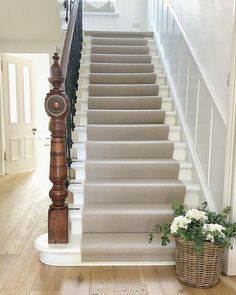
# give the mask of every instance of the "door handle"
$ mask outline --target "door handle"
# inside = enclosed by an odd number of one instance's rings
[[[35,132],[38,130],[36,128],[32,128],[33,135],[35,135]]]

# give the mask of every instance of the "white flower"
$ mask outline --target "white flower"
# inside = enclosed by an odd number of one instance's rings
[[[206,212],[195,209],[191,209],[186,212],[186,216],[187,218],[192,220],[193,219],[201,221],[205,221],[209,219],[208,218],[206,214]]]
[[[210,243],[214,243],[214,236],[210,233],[208,233],[206,237],[206,240],[212,242]]]
[[[223,225],[217,224],[205,224],[203,227],[203,232],[207,233],[206,234],[206,240],[211,241],[213,244],[214,242],[214,237],[218,235],[218,236],[225,237],[225,234],[221,231],[225,230],[225,227],[221,226]]]
[[[179,228],[186,229],[187,229],[188,224],[191,223],[191,220],[190,220],[184,216],[180,215],[182,216],[179,216],[175,217],[173,221],[172,222],[171,226],[170,230],[171,228],[171,233],[173,234],[177,232]]]
[[[217,224],[204,224],[203,228],[205,231],[216,232],[216,231],[221,233],[224,229],[225,231],[225,227],[221,226],[223,225]]]

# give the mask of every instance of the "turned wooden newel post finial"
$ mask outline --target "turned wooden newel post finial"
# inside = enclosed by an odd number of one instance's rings
[[[45,109],[50,119],[51,142],[50,163],[50,171],[49,178],[53,184],[52,188],[49,193],[52,203],[50,206],[48,216],[48,243],[68,243],[68,207],[65,202],[68,192],[65,186],[65,182],[67,179],[66,142],[65,138],[66,126],[66,120],[69,110],[69,101],[66,95],[60,90],[60,86],[64,81],[64,80],[60,66],[58,62],[59,58],[58,54],[54,52],[54,62],[51,68],[49,81],[53,87],[47,95],[45,101]]]

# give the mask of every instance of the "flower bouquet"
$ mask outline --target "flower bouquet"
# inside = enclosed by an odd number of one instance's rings
[[[156,226],[149,235],[149,242],[152,242],[155,233],[160,232],[161,234],[161,241],[163,246],[170,242],[169,236],[171,235],[175,238],[176,246],[176,268],[177,278],[182,282],[193,287],[198,287],[205,288],[214,285],[219,281],[222,270],[224,249],[231,246],[231,238],[236,236],[236,223],[232,223],[228,221],[228,217],[231,211],[229,207],[225,208],[222,212],[218,213],[210,211],[206,209],[206,203],[204,203],[201,209],[192,209],[186,210],[183,204],[174,201],[171,206],[173,212],[174,218],[172,222]]]

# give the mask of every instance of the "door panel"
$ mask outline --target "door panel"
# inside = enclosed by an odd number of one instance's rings
[[[5,135],[6,173],[8,174],[21,172],[33,169],[35,169],[37,165],[37,154],[36,135],[35,131],[36,117],[34,89],[34,79],[33,66],[31,61],[26,59],[5,54],[3,57],[3,88]]]

